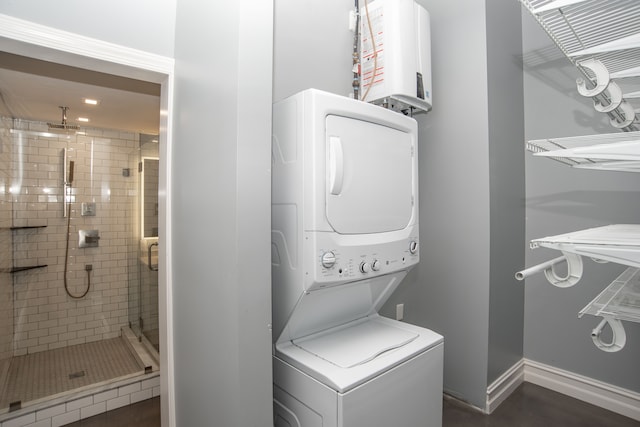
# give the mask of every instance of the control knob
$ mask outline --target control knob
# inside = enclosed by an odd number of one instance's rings
[[[411,254],[416,254],[418,250],[418,242],[414,241],[411,241],[409,246],[409,250]]]
[[[379,260],[375,259],[371,264],[371,269],[374,271],[379,271],[380,269],[380,264]]]
[[[336,259],[335,254],[331,251],[324,253],[321,258],[321,263],[323,267],[328,269],[334,266],[336,261]]]
[[[368,273],[371,271],[371,267],[369,263],[365,262],[361,262],[359,268],[360,272],[363,273]]]

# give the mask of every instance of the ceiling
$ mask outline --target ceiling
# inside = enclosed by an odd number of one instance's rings
[[[128,131],[138,133],[159,134],[160,100],[160,85],[153,83],[102,73],[0,52],[0,115],[21,119],[57,123],[62,123],[62,111],[59,106],[68,106],[67,123],[88,127]],[[95,99],[99,101],[98,105],[88,105],[83,102],[85,98]],[[78,123],[78,116],[90,119],[88,123]]]

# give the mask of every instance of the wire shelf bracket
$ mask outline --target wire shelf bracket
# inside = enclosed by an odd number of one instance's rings
[[[607,352],[615,352],[621,350],[626,345],[626,335],[622,321],[640,322],[640,225],[632,224],[616,224],[532,240],[530,245],[532,249],[543,247],[560,250],[563,256],[515,274],[519,281],[530,274],[543,271],[548,281],[553,285],[561,288],[573,286],[582,278],[582,257],[587,256],[599,263],[612,262],[628,266],[626,270],[619,276],[579,313],[579,319],[585,314],[601,317],[601,322],[591,331],[591,337],[595,345],[600,349]],[[565,277],[559,277],[553,267],[563,261],[567,261],[567,273]],[[607,342],[603,341],[602,332],[608,325],[611,330],[611,340]]]

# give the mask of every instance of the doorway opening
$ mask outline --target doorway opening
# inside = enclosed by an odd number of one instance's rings
[[[14,358],[110,343],[136,346],[149,340],[139,323],[146,323],[146,329],[155,331],[157,337],[151,347],[161,350],[154,369],[160,367],[161,377],[153,381],[151,394],[160,394],[160,382],[171,383],[168,361],[171,350],[167,317],[169,303],[167,274],[168,245],[167,208],[169,173],[167,156],[170,146],[171,91],[173,63],[170,59],[128,50],[120,56],[103,54],[114,47],[89,39],[91,57],[64,50],[65,39],[73,39],[73,35],[36,25],[38,32],[23,26],[0,30],[0,54],[24,64],[38,64],[38,73],[30,73],[16,66],[7,71],[31,79],[57,80],[57,85],[71,91],[78,87],[95,87],[124,94],[132,91],[116,84],[138,84],[142,89],[132,92],[147,100],[155,98],[156,127],[131,129],[121,121],[114,125],[96,120],[89,125],[80,126],[81,134],[51,132],[46,123],[55,120],[37,113],[42,106],[31,106],[29,96],[10,96],[1,90],[2,146],[0,153],[0,176],[4,185],[0,207],[0,250],[8,253],[9,265],[3,267],[2,280],[8,283],[2,296],[2,313],[11,313],[0,320],[0,379],[7,381]],[[155,185],[156,201],[152,210],[157,225],[153,243],[142,229],[144,202],[138,165],[150,149],[148,136],[155,137],[155,156],[158,160]],[[5,420],[47,407],[47,397],[12,399],[0,413]],[[91,356],[71,372],[56,373],[77,385],[88,380],[99,367],[90,367]],[[79,289],[92,279],[87,297],[71,302],[60,292],[63,274]],[[71,270],[61,273],[58,252],[61,245],[52,233],[71,236]],[[124,387],[136,375],[153,375],[153,362],[136,360],[141,371],[118,373],[113,387]],[[56,223],[68,220],[57,206],[67,203],[72,205],[69,233]],[[98,230],[92,247],[81,246],[80,230]],[[32,38],[32,34],[49,32],[62,48]],[[170,415],[170,387],[164,387],[163,404],[163,418]],[[87,384],[72,389],[73,400],[88,392]],[[53,404],[58,404],[66,391],[53,391]],[[87,77],[97,75],[116,83],[93,82]],[[77,172],[74,185],[70,187],[69,166]],[[96,383],[103,389],[111,379],[100,378]],[[155,277],[142,277],[148,267]],[[18,272],[15,267],[40,266]],[[155,96],[146,92],[155,87]],[[152,249],[152,256],[146,257],[148,248]],[[46,98],[41,90],[38,98]],[[147,290],[141,291],[143,280]]]

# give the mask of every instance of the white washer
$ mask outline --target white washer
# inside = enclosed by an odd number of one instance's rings
[[[277,348],[274,358],[274,426],[279,427],[420,427],[440,427],[442,422],[442,384],[443,338],[434,332],[408,324],[376,316],[358,320]]]

